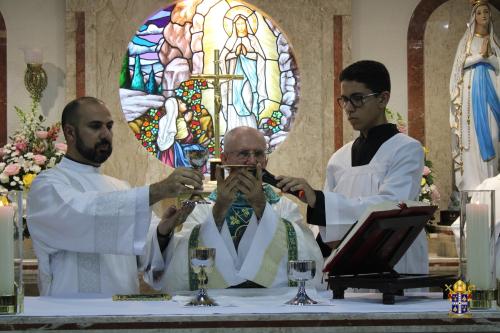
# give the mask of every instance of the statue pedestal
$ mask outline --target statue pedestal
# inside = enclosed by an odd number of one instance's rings
[[[455,237],[450,226],[432,225],[427,226],[428,235],[427,233],[428,240],[429,256],[429,274],[453,274],[458,275],[459,269],[459,260],[457,252],[457,247],[455,241]]]

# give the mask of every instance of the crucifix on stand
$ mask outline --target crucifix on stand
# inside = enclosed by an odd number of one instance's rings
[[[199,80],[201,79],[211,81],[214,89],[214,135],[215,139],[214,146],[214,160],[210,160],[210,166],[211,180],[215,180],[215,168],[217,164],[220,164],[220,114],[222,107],[221,84],[221,80],[227,80],[225,82],[232,80],[243,80],[245,76],[241,75],[225,74],[220,74],[220,70],[219,49],[214,49],[214,74],[202,74],[192,75],[191,79]]]

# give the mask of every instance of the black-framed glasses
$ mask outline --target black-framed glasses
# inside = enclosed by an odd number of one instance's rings
[[[343,95],[336,99],[340,107],[345,108],[347,105],[349,101],[354,108],[358,108],[362,107],[365,103],[366,98],[373,96],[377,96],[381,94],[379,93],[372,93],[364,95],[363,95],[359,93],[355,93],[349,96],[345,96]]]
[[[253,156],[254,156],[256,160],[261,160],[266,158],[266,151],[264,150],[240,150],[242,151],[232,152],[230,153],[235,154],[238,159],[243,160],[247,160]]]

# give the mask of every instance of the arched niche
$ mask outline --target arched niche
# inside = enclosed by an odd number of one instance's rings
[[[0,13],[0,146],[5,145],[7,140],[7,51],[7,41],[6,26],[1,11]]]
[[[449,80],[454,58],[459,41],[465,31],[471,8],[468,0],[421,0],[415,9],[409,23],[407,41],[408,105],[408,125],[409,135],[417,139],[429,149],[428,158],[432,161],[435,182],[441,194],[440,209],[447,209],[452,183],[451,144],[451,132],[449,128]],[[500,30],[500,0],[490,0],[490,4],[495,8],[492,13],[497,34]]]

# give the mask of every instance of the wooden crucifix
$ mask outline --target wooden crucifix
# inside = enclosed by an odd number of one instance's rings
[[[215,142],[214,153],[216,161],[220,161],[220,114],[222,107],[221,84],[221,80],[240,80],[245,79],[243,75],[224,74],[220,74],[220,69],[219,50],[215,48],[214,53],[214,74],[200,74],[192,75],[190,79],[196,79],[198,80],[203,79],[208,81],[210,80],[213,85],[214,89],[214,132]]]

